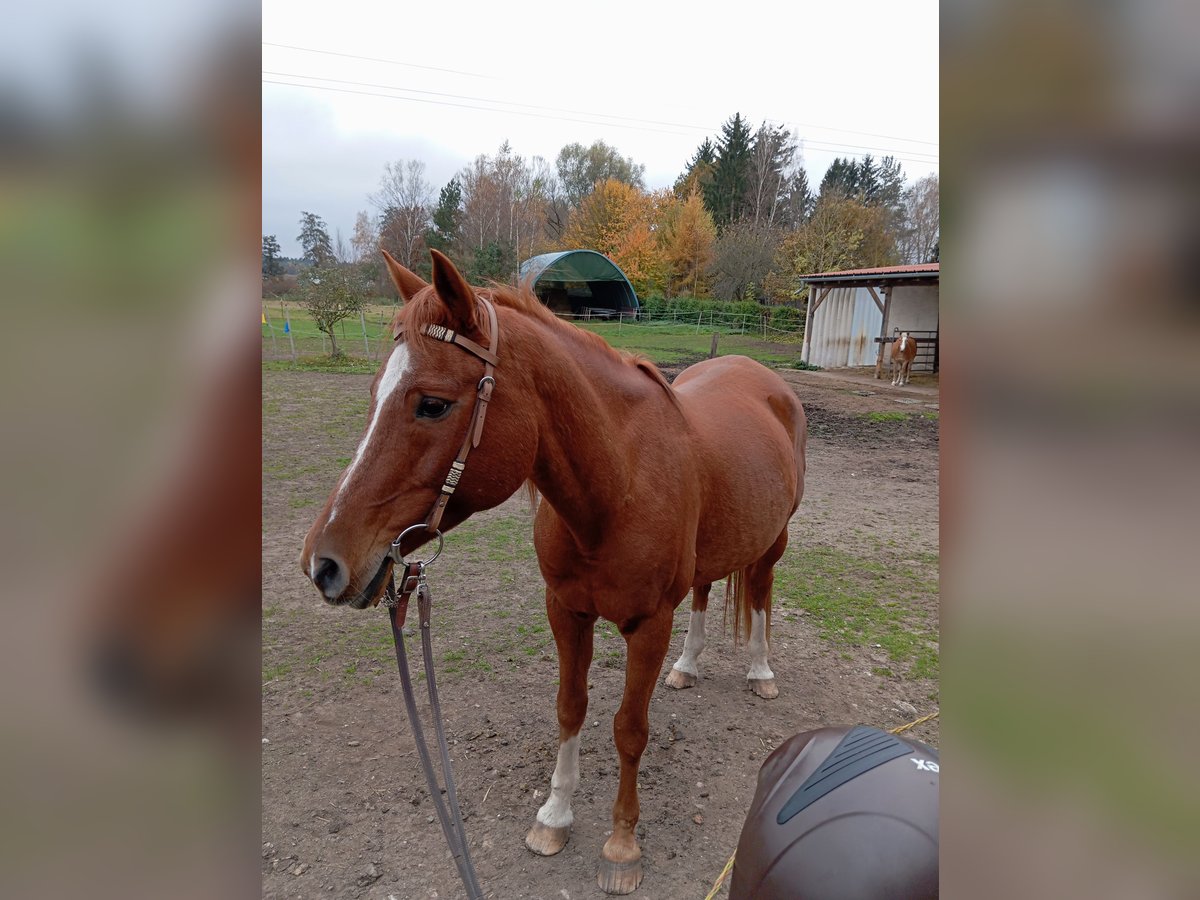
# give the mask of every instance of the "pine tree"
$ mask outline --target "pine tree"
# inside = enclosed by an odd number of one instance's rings
[[[707,136],[673,186],[674,193],[679,200],[684,201],[698,190],[703,195],[711,183],[716,160],[716,147]]]
[[[848,198],[856,196],[858,189],[858,170],[856,164],[851,160],[838,157],[830,164],[820,184],[819,201],[835,198]]]
[[[876,205],[880,188],[880,171],[871,154],[867,154],[859,162],[856,167],[858,196],[865,205]]]
[[[708,189],[704,191],[705,204],[719,229],[742,219],[745,209],[745,200],[750,173],[751,133],[745,120],[737,113],[722,126],[722,131],[717,143],[717,152],[712,181]]]
[[[310,212],[303,211],[301,222],[301,232],[297,239],[303,250],[303,258],[311,265],[319,268],[331,265],[335,259],[332,243],[326,225],[321,217]]]
[[[280,253],[280,246],[275,235],[264,235],[262,241],[262,274],[264,278],[270,278],[280,274],[284,271],[278,260]]]
[[[459,224],[461,219],[462,187],[456,176],[441,189],[437,205],[432,213],[432,227],[426,232],[426,245],[445,253],[449,252],[454,245],[459,234]]]

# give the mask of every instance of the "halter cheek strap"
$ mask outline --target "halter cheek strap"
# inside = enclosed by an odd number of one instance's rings
[[[488,404],[496,383],[494,374],[498,361],[499,330],[496,311],[492,302],[483,297],[477,297],[478,303],[487,314],[488,340],[487,348],[443,325],[427,325],[422,327],[421,333],[435,340],[457,345],[484,362],[484,373],[478,384],[475,403],[470,424],[459,451],[441,487],[439,496],[425,521],[426,530],[432,533],[437,530],[447,505],[461,478],[470,450],[478,446],[481,440]],[[393,339],[398,341],[405,331],[404,325],[398,325]]]

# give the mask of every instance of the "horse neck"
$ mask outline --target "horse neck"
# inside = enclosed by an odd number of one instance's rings
[[[634,448],[627,424],[631,416],[678,415],[664,387],[573,326],[559,320],[525,319],[519,328],[513,328],[505,365],[514,364],[525,374],[536,403],[538,448],[531,480],[570,529],[580,548],[597,545],[606,534],[617,511],[623,508],[641,446]]]

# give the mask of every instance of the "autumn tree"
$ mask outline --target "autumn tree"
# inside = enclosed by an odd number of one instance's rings
[[[399,160],[394,163],[387,163],[378,190],[368,198],[379,211],[379,245],[390,252],[400,263],[413,270],[428,269],[428,262],[421,253],[423,237],[429,222],[433,188],[425,178],[425,163],[415,160]]]
[[[666,293],[672,295],[685,291],[694,297],[708,294],[707,271],[713,260],[716,240],[716,227],[697,189],[684,201],[673,199],[664,205],[662,226],[657,230],[658,240],[667,266]]]
[[[297,237],[297,241],[302,246],[304,260],[314,267],[323,267],[333,264],[335,256],[330,236],[324,220],[319,216],[310,212],[303,211],[301,220],[301,233]]]
[[[599,182],[570,217],[562,241],[564,249],[589,249],[605,254],[624,271],[637,292],[642,293],[661,287],[666,278],[667,262],[651,227],[655,222],[655,199],[635,187],[614,179]]]
[[[283,270],[278,260],[280,253],[280,246],[275,235],[264,235],[262,239],[262,275],[264,279],[271,278],[281,274]]]
[[[855,268],[894,265],[899,259],[894,233],[888,228],[886,212],[878,206],[868,206],[856,200],[842,197],[836,193],[819,201],[808,222],[784,238],[780,245],[776,266],[785,283],[793,285],[793,293],[798,289],[797,279],[801,275]]]

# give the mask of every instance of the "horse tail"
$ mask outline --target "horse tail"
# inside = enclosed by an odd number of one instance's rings
[[[539,492],[534,484],[531,480],[527,480],[524,484],[529,502],[531,516],[535,515],[539,504],[540,496]]]
[[[748,641],[750,636],[751,622],[751,602],[748,590],[747,567],[733,572],[728,577],[726,583],[723,624],[728,621],[731,604],[733,612],[733,626],[735,645],[739,640]]]

